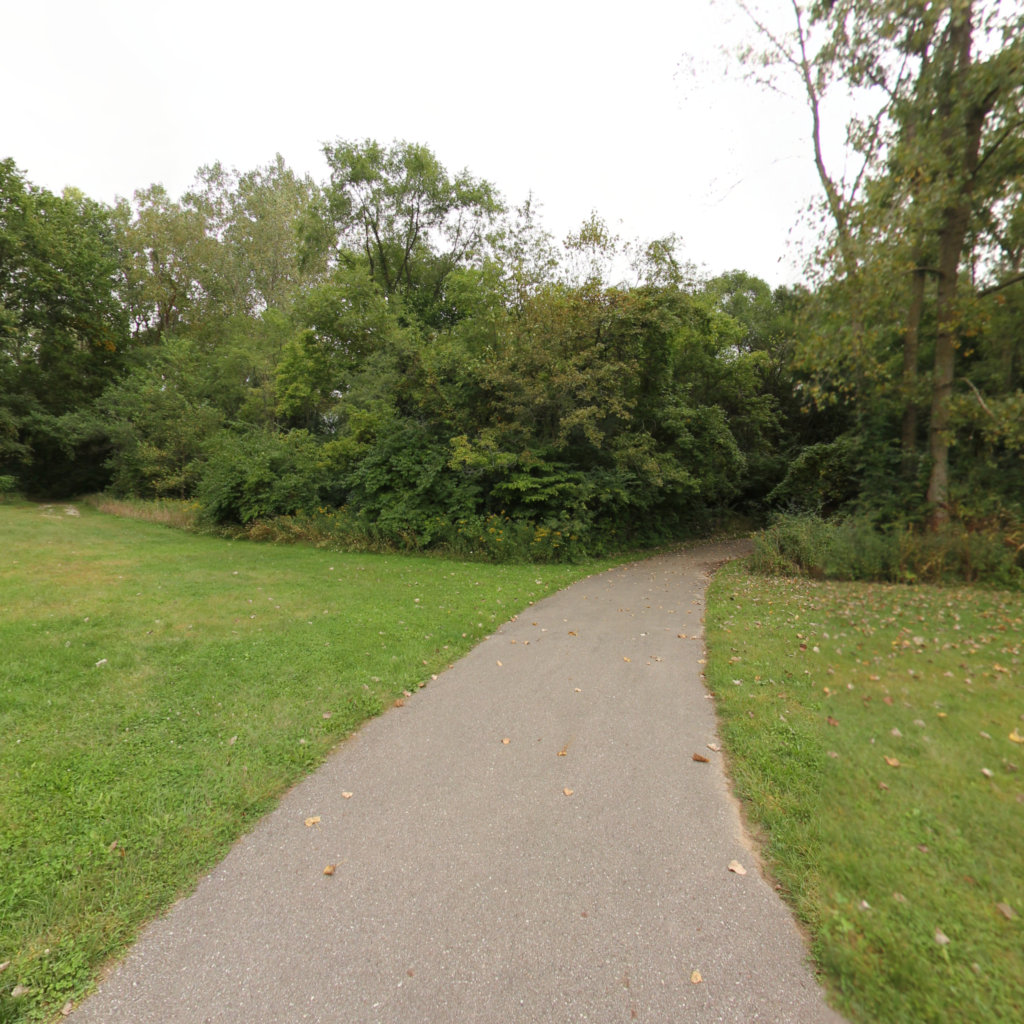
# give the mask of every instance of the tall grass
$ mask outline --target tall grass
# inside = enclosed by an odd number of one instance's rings
[[[868,517],[857,516],[828,520],[809,514],[779,514],[756,538],[751,564],[755,571],[767,574],[800,575],[828,579],[913,583],[977,583],[1014,588],[1024,585],[1024,524],[951,524],[936,532],[898,523],[881,527]]]

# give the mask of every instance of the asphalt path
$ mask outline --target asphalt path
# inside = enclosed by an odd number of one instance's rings
[[[646,560],[589,578],[530,607],[419,692],[345,741],[321,769],[293,789],[191,894],[146,929],[128,956],[71,1016],[75,1024],[215,1024],[521,1022],[647,1022],[651,1024],[823,1024],[842,1020],[826,1007],[792,917],[761,873],[726,780],[712,701],[702,683],[704,592],[713,567],[743,550],[739,545],[715,545]]]

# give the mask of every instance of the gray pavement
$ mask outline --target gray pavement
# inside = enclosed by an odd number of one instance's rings
[[[281,802],[189,896],[145,930],[129,956],[69,1018],[76,1024],[207,1024],[520,1022],[635,1021],[665,1024],[821,1024],[842,1020],[825,1006],[791,916],[760,873],[723,772],[713,707],[702,682],[704,589],[712,567],[741,550],[738,545],[716,545],[656,558],[595,576],[532,606],[404,704],[367,724]],[[745,876],[728,870],[733,860],[747,869]]]

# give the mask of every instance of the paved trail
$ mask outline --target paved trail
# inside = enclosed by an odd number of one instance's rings
[[[447,1024],[640,1021],[649,1024],[822,1024],[841,1021],[826,1007],[806,963],[806,950],[786,909],[760,876],[712,743],[716,741],[714,712],[701,681],[703,594],[711,567],[737,552],[737,546],[720,545],[652,559],[592,577],[531,607],[405,704],[369,723],[235,847],[192,895],[147,929],[126,960],[71,1017],[75,1024],[298,1024]],[[733,859],[748,868],[743,876],[727,870]]]

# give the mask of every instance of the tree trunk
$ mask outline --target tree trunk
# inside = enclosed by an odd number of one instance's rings
[[[949,431],[951,419],[951,400],[955,369],[956,325],[956,302],[959,264],[967,220],[966,216],[948,224],[941,237],[936,309],[937,321],[929,428],[929,449],[931,468],[926,498],[931,508],[931,527],[936,530],[949,521]],[[956,227],[962,218],[964,229],[957,232]]]
[[[904,403],[901,432],[902,472],[904,479],[912,480],[916,473],[917,452],[918,410],[916,400],[919,349],[920,325],[924,304],[926,271],[919,266],[921,259],[915,259],[912,283],[911,299],[904,337],[903,354],[902,387]]]

